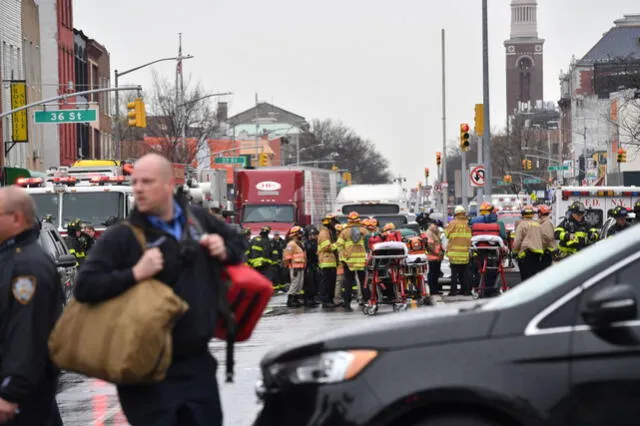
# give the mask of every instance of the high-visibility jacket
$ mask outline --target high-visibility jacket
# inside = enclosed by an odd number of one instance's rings
[[[427,244],[426,248],[427,250],[427,257],[428,261],[440,261],[443,259],[444,255],[441,239],[432,233],[430,232],[426,234]]]
[[[472,233],[467,221],[468,220],[455,218],[448,225],[445,231],[445,235],[448,237],[447,250],[447,255],[451,264],[468,264],[470,260],[469,250],[471,242]]]
[[[531,219],[523,219],[518,226],[514,243],[513,252],[518,253],[518,257],[521,258],[525,256],[527,252],[538,254],[544,254],[544,247],[542,229],[539,223]]]
[[[301,243],[295,240],[288,241],[288,243],[283,253],[284,257],[284,263],[287,268],[292,269],[304,269],[306,266],[306,253],[302,247]]]
[[[558,247],[561,253],[566,256],[574,253],[584,248],[598,240],[598,231],[594,228],[590,228],[588,224],[584,221],[578,222],[570,216],[570,217],[563,220],[555,230],[554,235],[559,242]]]
[[[274,263],[274,255],[277,256],[277,251],[269,239],[261,236],[256,236],[251,240],[249,249],[248,260],[249,265],[255,268],[258,268],[270,265]]]
[[[330,268],[336,268],[337,264],[337,247],[334,240],[334,235],[329,228],[323,226],[320,231],[318,238],[318,247],[317,251],[318,257],[318,264],[321,269]]]
[[[336,244],[338,248],[340,261],[345,263],[351,271],[360,271],[365,269],[366,257],[365,238],[368,232],[365,228],[358,225],[351,225],[342,230],[338,237]]]

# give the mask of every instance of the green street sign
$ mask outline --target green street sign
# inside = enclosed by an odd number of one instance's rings
[[[536,178],[525,178],[524,180],[523,178],[523,183],[528,184],[533,184],[541,182],[543,180]]]
[[[550,166],[548,167],[548,171],[564,171],[569,170],[569,166],[565,165],[559,166],[559,165],[557,166]]]
[[[214,159],[214,163],[217,164],[240,165],[243,165],[243,167],[246,163],[246,157],[242,156],[243,157],[217,157]]]
[[[68,110],[64,110],[36,111],[34,115],[35,123],[47,124],[70,123],[78,123],[93,122],[97,120],[97,109],[70,109]]]
[[[497,185],[500,186],[506,186],[510,184],[505,182],[501,180],[499,181],[497,181]]]

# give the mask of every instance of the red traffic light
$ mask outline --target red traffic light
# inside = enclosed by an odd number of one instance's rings
[[[625,153],[625,150],[621,148],[619,149],[618,150],[618,155],[621,155]]]
[[[470,128],[470,126],[466,123],[463,124],[462,123],[460,127],[461,131],[465,132],[469,132]]]

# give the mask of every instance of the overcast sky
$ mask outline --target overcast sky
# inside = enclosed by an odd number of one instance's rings
[[[445,28],[447,35],[447,139],[456,139],[460,122],[473,122],[473,104],[482,102],[481,0],[384,0],[184,0],[178,1],[74,0],[74,26],[105,45],[111,55],[111,69],[125,70],[155,59],[176,55],[178,45],[178,32],[183,32],[183,51],[195,57],[184,62],[184,71],[209,92],[228,91],[235,93],[227,99],[231,115],[251,107],[257,92],[259,98],[307,118],[331,118],[339,120],[370,140],[391,163],[392,171],[408,178],[411,186],[424,179],[423,169],[430,166],[432,179],[435,174],[435,152],[442,150],[440,29]],[[572,55],[581,58],[623,14],[640,13],[639,0],[538,0],[538,34],[544,40],[544,97],[555,102],[559,99],[558,72],[567,69]],[[491,123],[494,130],[504,128],[505,102],[505,52],[503,41],[510,36],[510,0],[489,0],[489,34]],[[150,87],[153,72],[150,68],[122,77],[120,84],[132,83]],[[176,64],[168,62],[152,67],[161,75],[173,78]]]

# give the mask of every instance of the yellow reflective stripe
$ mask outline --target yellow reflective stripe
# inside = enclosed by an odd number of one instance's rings
[[[321,250],[325,248],[326,247],[331,245],[331,242],[329,240],[325,240],[318,245],[318,249]]]
[[[460,238],[468,238],[472,237],[472,233],[470,232],[458,232],[456,233],[450,233],[449,235],[449,239]]]
[[[321,262],[323,263],[319,263],[319,267],[322,268],[335,268],[336,266],[336,262]]]
[[[251,249],[254,250],[259,251],[263,251],[263,248],[259,246],[251,246]]]

